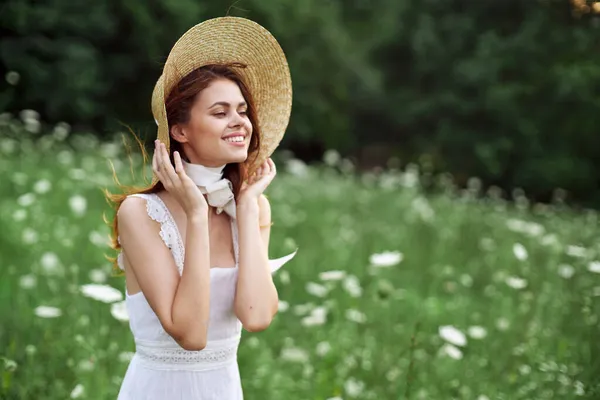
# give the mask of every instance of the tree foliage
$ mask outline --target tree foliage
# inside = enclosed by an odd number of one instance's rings
[[[523,188],[542,199],[557,187],[567,188],[578,200],[600,202],[600,137],[595,131],[595,118],[600,100],[600,18],[592,12],[595,6],[582,0],[478,0],[421,0],[302,0],[261,0],[199,2],[191,0],[135,0],[74,3],[66,0],[39,2],[8,0],[0,11],[0,59],[6,70],[18,72],[20,79],[14,86],[4,82],[0,95],[0,109],[16,112],[27,107],[40,111],[46,121],[66,121],[108,133],[122,122],[139,129],[153,130],[148,99],[171,45],[187,28],[204,19],[229,14],[250,18],[264,25],[278,38],[288,57],[294,86],[294,104],[290,126],[283,145],[308,156],[301,150],[335,148],[345,155],[352,155],[365,166],[395,156],[403,162],[427,158],[434,169],[452,172],[460,182],[477,175],[489,184]]]

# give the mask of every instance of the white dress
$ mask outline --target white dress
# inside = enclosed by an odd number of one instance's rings
[[[171,336],[166,333],[142,292],[130,296],[125,289],[126,305],[130,320],[130,328],[135,339],[136,351],[128,367],[117,400],[243,400],[243,395],[237,360],[237,350],[240,340],[242,326],[233,311],[233,306],[238,270],[238,257],[239,253],[237,225],[232,218],[232,232],[236,265],[232,268],[210,268],[210,313],[207,346],[202,351],[187,351],[180,347]],[[132,194],[146,200],[148,216],[161,224],[160,236],[170,249],[180,274],[183,270],[184,244],[172,216],[163,201],[155,194]],[[273,273],[296,254],[292,254],[276,260],[269,260]],[[119,266],[123,268],[122,253],[118,257]]]

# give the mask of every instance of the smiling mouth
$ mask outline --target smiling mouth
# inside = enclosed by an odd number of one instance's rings
[[[240,135],[241,136],[234,136],[222,139],[225,141],[229,143],[242,143],[245,141],[245,137]]]

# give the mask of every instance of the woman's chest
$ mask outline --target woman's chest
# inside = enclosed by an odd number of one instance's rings
[[[207,221],[210,258],[210,264],[211,268],[230,268],[236,265],[234,232],[235,228],[235,221],[230,219],[229,215],[222,213],[217,215],[212,207],[208,215]],[[187,217],[183,211],[173,203],[173,200],[166,196],[161,196],[172,217],[175,226],[181,239],[184,248],[191,244],[187,242]]]

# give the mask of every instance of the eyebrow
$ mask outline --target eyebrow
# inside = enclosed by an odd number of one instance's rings
[[[222,102],[216,102],[207,108],[210,109],[216,106],[222,106],[229,107],[230,105],[230,103],[220,101]],[[247,102],[243,101],[238,104],[238,107],[245,106],[247,106]]]

